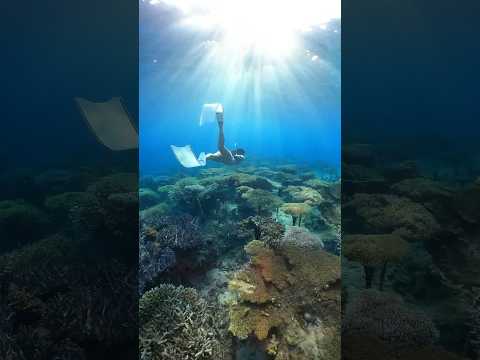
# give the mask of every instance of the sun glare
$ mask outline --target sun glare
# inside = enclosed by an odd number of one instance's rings
[[[322,28],[331,19],[340,18],[340,0],[217,0],[150,0],[152,4],[162,3],[179,9],[183,15],[182,25],[200,29],[215,31],[220,36],[223,47],[240,53],[252,52],[258,55],[276,58],[284,58],[292,54],[294,50],[300,46],[300,35],[316,27]]]

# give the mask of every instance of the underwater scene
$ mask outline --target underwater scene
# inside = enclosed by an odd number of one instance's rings
[[[246,360],[277,359],[340,359],[341,306],[340,257],[340,160],[341,156],[340,85],[340,5],[338,1],[304,2],[286,6],[272,2],[168,1],[146,1],[140,3],[140,67],[139,296],[139,358],[147,360],[202,359]]]
[[[478,80],[456,70],[471,68],[473,56],[479,49],[469,50],[477,32],[471,30],[468,13],[457,16],[460,8],[455,9],[442,0],[433,4],[424,2],[383,2],[368,0],[360,2],[344,0],[342,19],[342,232],[342,358],[349,359],[480,359],[480,308],[479,304],[480,266],[480,159],[478,110],[474,106]],[[359,14],[369,8],[368,22]],[[459,56],[437,56],[448,53]]]
[[[138,86],[136,60],[129,55],[137,53],[137,19],[127,14],[135,11],[137,6],[125,4],[123,14],[117,10],[107,29],[102,22],[88,22],[91,6],[95,5],[96,14],[104,19],[112,15],[112,6],[118,6],[118,2],[83,2],[72,7],[72,3],[30,3],[28,12],[18,3],[8,3],[8,28],[15,29],[21,22],[22,30],[8,35],[10,40],[5,51],[10,54],[4,66],[10,70],[5,74],[6,90],[2,93],[4,101],[9,104],[2,113],[2,128],[0,138],[0,360],[98,360],[110,358],[136,358],[138,351],[137,245],[138,223],[138,152],[134,150],[113,152],[98,141],[80,112],[73,98],[82,97],[98,103],[119,95],[135,120],[137,116]],[[59,14],[58,21],[52,21],[52,13]],[[10,6],[20,7],[10,13]]]

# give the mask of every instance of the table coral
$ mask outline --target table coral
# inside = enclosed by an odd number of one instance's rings
[[[280,209],[285,213],[291,216],[292,216],[292,224],[300,226],[303,218],[312,210],[311,206],[305,203],[284,203],[281,207]]]
[[[386,271],[388,263],[392,263],[400,261],[406,254],[409,248],[409,244],[399,236],[394,234],[379,234],[365,235],[349,235],[344,238],[343,245],[343,254],[347,259],[361,263],[364,267],[366,285],[367,289],[371,287],[376,266],[382,266],[379,288],[382,290]]]

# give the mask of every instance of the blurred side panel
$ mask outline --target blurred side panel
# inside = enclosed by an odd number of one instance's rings
[[[138,128],[138,3],[134,1],[49,1],[1,2],[2,75],[2,113],[0,142],[0,359],[138,359],[138,335],[137,318],[138,216],[137,185],[138,149],[114,151],[99,141],[93,128],[89,126],[74,99],[78,97],[97,103],[104,103],[112,99],[123,104],[123,124],[130,120],[132,130]],[[107,130],[119,134],[117,117],[103,116]]]
[[[409,1],[398,2],[371,0],[359,2],[343,0],[342,80],[343,146],[342,242],[343,328],[342,346],[344,359],[478,359],[480,348],[479,266],[480,262],[480,149],[478,145],[480,112],[476,104],[480,77],[477,62],[480,52],[477,39],[480,8],[478,2],[464,1],[460,7],[448,1],[427,2]]]

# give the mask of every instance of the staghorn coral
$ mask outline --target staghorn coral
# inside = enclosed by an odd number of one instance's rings
[[[144,293],[139,302],[140,339],[139,343],[140,359],[145,360],[175,360],[179,359],[190,360],[196,359],[205,360],[220,360],[228,358],[229,352],[225,344],[226,334],[222,317],[223,313],[217,306],[210,304],[197,293],[195,289],[166,284],[162,284]]]
[[[405,349],[411,347],[422,347],[435,343],[438,337],[438,332],[433,323],[426,315],[407,306],[398,296],[372,290],[363,290],[352,299],[347,306],[342,320],[343,332],[345,336],[355,335],[368,336],[378,339],[383,342],[398,349]]]
[[[305,203],[284,203],[281,207],[280,209],[285,213],[291,216],[292,216],[292,223],[295,227],[295,225],[301,226],[302,218],[306,216],[312,209],[311,206]]]
[[[147,214],[143,213],[140,220],[139,239],[139,290],[141,294],[144,291],[146,284],[155,279],[155,277],[175,264],[177,260],[176,251],[186,250],[198,247],[204,244],[204,239],[199,230],[199,227],[196,219],[187,214],[176,216],[168,216],[155,212],[148,212]]]
[[[54,358],[65,359],[84,359],[84,349],[89,346],[113,346],[133,337],[136,329],[135,318],[135,277],[120,264],[114,261],[100,265],[86,260],[84,252],[80,253],[76,243],[57,235],[34,243],[21,249],[0,257],[0,268],[8,269],[9,275],[6,283],[2,284],[2,293],[0,297],[0,310],[6,303],[12,314],[1,318],[11,323],[3,322],[0,331],[4,331],[4,339],[11,339],[9,349],[0,348],[1,359],[8,358],[12,354],[12,359],[22,359],[37,360]]]
[[[371,287],[376,266],[382,266],[380,278],[379,289],[382,290],[388,263],[397,262],[407,254],[409,248],[409,244],[399,236],[394,234],[374,234],[372,235],[346,235],[343,241],[343,254],[347,259],[361,263],[364,267],[365,274],[366,288]]]
[[[243,233],[242,236],[245,240],[254,238],[254,239],[263,241],[270,246],[274,246],[283,235],[285,231],[285,227],[271,218],[267,217],[253,216],[245,219],[240,222],[240,229]],[[250,234],[250,230],[253,230],[253,234]]]
[[[252,334],[264,345],[266,351],[277,359],[332,359],[336,357],[315,357],[312,347],[314,342],[309,342],[309,331],[302,316],[307,307],[325,327],[338,328],[339,324],[340,302],[338,282],[340,277],[340,266],[338,257],[328,254],[318,247],[309,249],[309,251],[291,244],[283,244],[274,250],[260,240],[254,240],[245,246],[245,250],[252,260],[244,269],[237,272],[229,283],[229,290],[234,296],[229,304],[230,332],[242,340]],[[333,344],[333,337],[326,342]],[[338,344],[331,346],[338,348]]]

